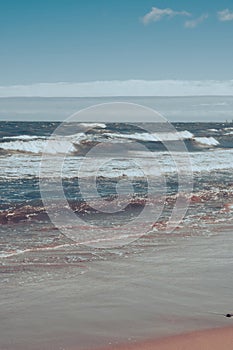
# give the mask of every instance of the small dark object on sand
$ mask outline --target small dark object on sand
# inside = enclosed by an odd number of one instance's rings
[[[233,316],[233,314],[231,314],[227,313],[229,314],[224,315],[229,318]]]

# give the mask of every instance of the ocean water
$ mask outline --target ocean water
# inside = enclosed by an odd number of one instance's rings
[[[67,136],[52,133],[59,127],[59,122],[0,122],[0,190],[0,267],[1,297],[0,349],[67,349],[74,345],[81,349],[116,343],[123,341],[134,342],[139,339],[170,334],[199,328],[221,326],[229,323],[222,314],[232,311],[232,237],[233,183],[232,179],[233,159],[233,122],[173,122],[176,132],[165,132],[162,125],[115,123],[67,124]],[[179,220],[172,229],[168,229],[174,211]],[[58,188],[57,173],[61,178],[62,194]],[[62,163],[61,172],[57,172],[57,165]],[[66,198],[66,205],[60,198],[61,194]],[[147,204],[150,210],[142,214]],[[75,216],[68,220],[70,211]]]

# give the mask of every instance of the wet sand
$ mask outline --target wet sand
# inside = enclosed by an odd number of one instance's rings
[[[137,344],[129,344],[118,346],[114,346],[100,350],[221,350],[231,350],[233,347],[233,327],[228,327],[224,328],[213,329],[201,331],[197,331],[190,333],[173,336],[152,341],[141,342]],[[77,349],[70,349],[73,350],[79,350]]]
[[[0,350],[88,350],[92,349],[123,350],[145,350],[156,349],[160,350],[233,349],[233,330],[228,326],[233,326],[233,318],[226,318],[223,314],[232,313],[232,291],[233,287],[232,272],[233,266],[232,247],[233,243],[232,224],[207,225],[211,236],[199,236],[187,237],[173,235],[158,242],[152,238],[141,240],[115,251],[96,252],[91,259],[91,253],[64,247],[57,250],[36,250],[3,259],[1,279],[0,307],[1,311],[0,334]],[[215,331],[199,332],[204,329],[212,329]],[[187,334],[196,331],[190,335],[174,336],[178,334]],[[202,230],[207,230],[207,226],[202,225]],[[122,346],[128,342],[133,345]]]

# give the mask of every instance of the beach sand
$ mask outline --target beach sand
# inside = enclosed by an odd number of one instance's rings
[[[212,232],[221,231],[208,237],[196,236],[185,239],[176,237],[168,237],[160,247],[147,246],[143,251],[135,251],[135,247],[128,246],[126,250],[127,256],[113,256],[113,252],[103,254],[99,260],[84,261],[75,266],[58,268],[37,266],[30,270],[32,265],[26,264],[29,254],[18,255],[10,264],[9,258],[5,262],[1,283],[0,306],[1,310],[0,335],[0,350],[94,350],[98,349],[117,350],[183,350],[233,349],[233,328],[233,318],[223,317],[227,312],[232,313],[232,292],[233,286],[232,273],[233,265],[232,248],[233,244],[232,225],[208,225]],[[33,256],[34,263],[43,262],[43,258],[60,257],[53,252],[40,252]],[[71,259],[82,254],[70,250],[63,253]],[[25,269],[18,270],[19,266]]]
[[[153,340],[137,343],[132,344],[128,344],[101,349],[102,350],[233,350],[233,327],[228,327],[226,328],[221,328],[199,331],[168,337],[160,339]],[[79,350],[77,349],[70,349],[73,350]]]

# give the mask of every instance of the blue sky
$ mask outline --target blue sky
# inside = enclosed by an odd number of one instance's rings
[[[233,79],[233,2],[229,0],[214,1],[210,0],[167,0],[85,0],[9,0],[0,2],[0,37],[1,43],[0,66],[0,85],[29,84],[44,82],[80,82],[101,80],[125,80],[132,79],[155,80],[160,79],[195,80],[226,80]],[[157,8],[161,11],[169,9],[173,12],[158,12]]]

